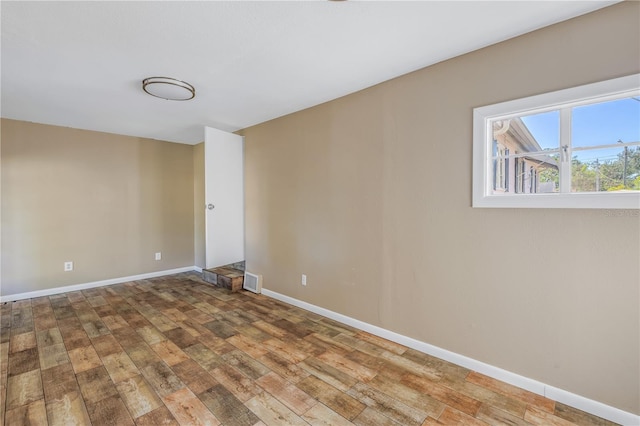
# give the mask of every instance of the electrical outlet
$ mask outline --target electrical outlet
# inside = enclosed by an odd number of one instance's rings
[[[64,262],[64,272],[73,271],[73,262],[71,261],[66,261],[68,262]]]
[[[161,260],[162,256],[161,252],[157,252],[156,254],[155,252],[155,260],[157,261]]]
[[[302,274],[301,281],[301,285],[306,286],[307,284],[307,276],[304,274]]]

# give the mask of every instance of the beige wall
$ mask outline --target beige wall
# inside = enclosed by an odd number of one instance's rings
[[[194,265],[194,197],[193,146],[173,143],[2,119],[1,131],[2,199],[2,295],[7,295],[165,270]],[[64,261],[74,261],[74,272],[63,272]],[[154,261],[154,252],[162,252],[162,261]]]
[[[640,221],[637,211],[534,209],[471,209],[472,111],[474,107],[639,72],[640,59],[639,2],[625,2],[419,71],[329,103],[246,129],[246,269],[264,275],[264,287],[623,409],[640,414],[639,376],[640,342]],[[300,274],[308,276],[308,286],[300,286]]]
[[[195,265],[201,268],[205,268],[206,260],[206,247],[205,208],[205,170],[204,147],[204,143],[193,146],[194,191],[194,245]]]

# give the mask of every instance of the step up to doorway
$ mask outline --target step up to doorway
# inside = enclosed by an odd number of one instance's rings
[[[203,271],[203,276],[204,280],[218,287],[225,288],[233,292],[240,291],[243,287],[244,275],[244,271],[238,269],[227,267],[217,267],[219,268],[205,269]]]

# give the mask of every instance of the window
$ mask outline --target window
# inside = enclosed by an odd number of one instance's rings
[[[474,109],[473,207],[578,208],[619,208],[640,209],[640,74]]]

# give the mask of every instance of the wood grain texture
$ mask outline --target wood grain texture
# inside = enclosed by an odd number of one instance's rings
[[[8,410],[6,414],[6,425],[26,426],[28,425],[33,426],[40,425],[45,426],[48,424],[47,420],[47,416],[44,399],[40,399],[40,400]]]
[[[116,384],[118,391],[122,398],[128,410],[134,419],[152,411],[163,405],[160,398],[143,377],[138,375]]]
[[[218,383],[209,372],[201,367],[198,363],[191,359],[172,366],[172,369],[183,383],[188,386],[193,393],[198,394],[218,384]]]
[[[80,373],[76,376],[83,398],[87,404],[94,404],[106,398],[119,395],[117,389],[104,366],[100,366]]]
[[[111,334],[106,334],[108,335],[103,335],[96,338],[92,339],[92,343],[99,357],[103,358],[112,354],[119,353],[123,352],[123,349],[118,342],[115,337]]]
[[[75,391],[63,395],[61,398],[47,401],[46,404],[47,417],[50,424],[55,425],[82,425],[91,424],[91,422],[83,399],[79,392]]]
[[[231,365],[223,365],[212,371],[212,376],[242,402],[245,402],[262,391],[250,378],[245,376]]]
[[[108,372],[109,375],[114,383],[118,383],[122,381],[140,374],[140,372],[129,356],[124,352],[114,353],[103,358],[104,366]]]
[[[306,422],[313,426],[349,426],[354,424],[343,417],[323,404],[318,403],[304,413],[302,417]],[[380,425],[383,423],[370,422],[366,425]]]
[[[516,387],[476,372],[470,372],[466,379],[468,382],[477,384],[501,394],[521,401],[553,414],[555,407],[555,401],[522,389]]]
[[[17,375],[12,376],[8,378],[6,404],[6,408],[9,409],[15,408],[20,406],[30,404],[43,398],[44,396],[41,378],[39,370],[31,370],[31,371]]]
[[[32,331],[20,334],[11,337],[10,342],[10,353],[15,353],[19,352],[36,347],[36,342],[35,333]]]
[[[224,425],[237,426],[251,426],[258,422],[259,418],[247,407],[241,402],[228,390],[223,386],[219,384],[197,396]]]
[[[163,401],[179,424],[185,426],[215,426],[220,425],[219,421],[199,399],[188,388],[184,388],[164,397]]]
[[[263,421],[266,425],[299,426],[306,426],[309,424],[294,413],[283,404],[266,392],[262,392],[244,404]]]
[[[48,401],[62,398],[65,394],[79,390],[78,385],[77,378],[70,363],[66,363],[41,371],[42,382],[46,399]]]
[[[310,376],[297,384],[298,387],[308,394],[324,404],[342,416],[350,420],[354,418],[365,408],[365,404],[353,397],[342,392],[314,376]]]
[[[66,347],[63,343],[40,347],[39,350],[39,354],[40,368],[44,370],[63,364],[70,363],[70,360],[67,351]]]
[[[179,423],[175,419],[172,414],[165,405],[160,407],[146,414],[136,418],[135,422],[137,426],[179,426]]]
[[[288,382],[276,373],[272,372],[255,381],[260,387],[268,392],[277,399],[298,415],[302,415],[318,403],[317,400],[301,390],[293,384]]]
[[[190,357],[185,353],[175,344],[168,340],[160,342],[150,346],[153,347],[152,348],[165,363],[170,366],[177,364],[190,359]]]
[[[585,425],[610,426],[614,424],[464,368],[273,299],[242,291],[234,293],[208,285],[195,273],[185,273],[15,302],[0,304],[0,425],[135,425],[140,426],[215,425],[234,426],[327,425],[393,426],[428,425]]]
[[[97,367],[103,364],[95,349],[93,346],[89,345],[89,346],[82,347],[69,351],[69,357],[73,366],[74,370],[77,374],[83,371]]]
[[[121,398],[117,395],[113,395],[94,403],[87,404],[87,412],[93,424],[98,425],[129,426],[136,426]]]

